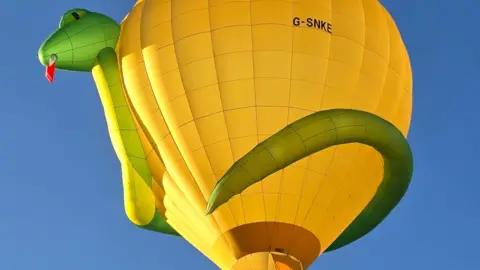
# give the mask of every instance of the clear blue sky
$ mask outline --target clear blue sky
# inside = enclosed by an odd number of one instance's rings
[[[108,14],[120,22],[135,0],[2,0],[3,11],[0,17],[2,63],[0,67],[0,162],[0,270],[59,269],[81,270],[216,269],[209,261],[183,240],[138,229],[130,224],[124,213],[120,168],[109,139],[100,100],[90,74],[58,72],[54,87],[44,79],[44,69],[37,60],[37,49],[44,38],[56,27],[63,12],[73,7],[82,7]],[[479,177],[480,131],[480,65],[479,0],[385,0],[385,4],[396,20],[411,56],[414,76],[414,111],[409,139],[415,156],[415,172],[409,192],[390,217],[373,232],[346,248],[321,256],[310,269],[349,270],[365,269],[374,270],[434,269],[439,270],[480,270],[478,257],[480,234],[480,181]]]

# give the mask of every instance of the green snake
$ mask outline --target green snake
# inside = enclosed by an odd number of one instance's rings
[[[303,158],[332,146],[350,143],[359,143],[374,147],[384,158],[384,174],[383,179],[375,195],[364,209],[326,251],[331,251],[344,246],[360,238],[375,228],[396,206],[407,191],[413,172],[413,160],[410,146],[400,131],[391,123],[373,114],[363,111],[347,109],[333,109],[314,113],[290,124],[255,147],[233,165],[217,183],[209,198],[206,211],[207,215],[253,184]],[[82,9],[73,9],[64,14],[57,30],[44,41],[38,52],[40,62],[46,66],[53,61],[58,69],[73,71],[91,72],[94,66],[101,66],[112,100],[112,106],[122,107],[126,102],[117,56],[115,49],[120,35],[120,25],[105,15]],[[179,235],[160,214],[156,213],[150,224],[141,227],[159,232],[175,235]],[[147,184],[151,181],[151,174],[146,163],[130,159],[131,165]],[[133,111],[119,113],[116,109],[119,128],[127,127],[133,123]],[[138,133],[133,142],[137,150],[142,148]],[[131,137],[128,143],[133,143]]]

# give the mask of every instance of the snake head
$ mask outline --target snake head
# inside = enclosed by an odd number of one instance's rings
[[[115,48],[120,34],[120,26],[110,17],[83,9],[73,9],[68,11],[62,16],[58,29],[49,36],[43,43],[39,49],[38,54],[39,59],[43,66],[47,66],[55,64],[55,68],[65,70],[90,72],[95,62],[97,54],[103,49],[107,47]]]

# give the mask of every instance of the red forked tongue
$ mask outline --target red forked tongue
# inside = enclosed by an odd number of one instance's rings
[[[53,83],[55,70],[55,66],[57,58],[56,55],[52,54],[50,57],[49,64],[47,65],[45,75],[47,79],[50,83]]]

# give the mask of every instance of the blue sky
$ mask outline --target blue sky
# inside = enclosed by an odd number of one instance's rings
[[[37,60],[37,49],[44,38],[56,27],[63,12],[73,7],[82,7],[108,14],[119,22],[132,6],[133,0],[35,0],[2,1],[3,11],[0,17],[2,64],[0,68],[0,154],[0,270],[59,269],[114,269],[121,270],[144,269],[216,269],[213,264],[183,240],[138,229],[129,223],[124,213],[120,168],[109,139],[100,101],[91,74],[57,72],[55,85],[51,85],[44,79],[44,69]],[[466,0],[385,0],[385,5],[395,18],[411,56],[414,81],[414,109],[409,140],[415,156],[415,170],[411,186],[404,200],[376,230],[348,247],[321,256],[309,269],[352,270],[362,269],[377,270],[431,269],[442,270],[480,270],[477,251],[480,238],[479,156],[480,152],[480,86],[479,19],[480,1]]]

